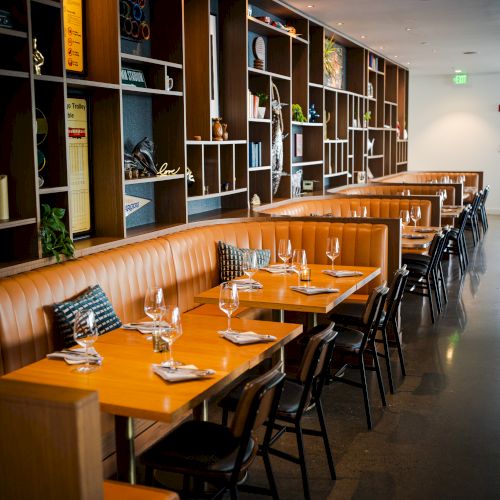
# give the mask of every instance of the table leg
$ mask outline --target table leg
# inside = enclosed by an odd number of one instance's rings
[[[273,320],[283,323],[285,322],[285,311],[282,309],[278,310],[273,310]],[[283,372],[285,369],[285,360],[284,347],[280,347],[279,354],[279,362],[281,363]]]
[[[208,403],[205,399],[202,403],[193,409],[193,416],[195,420],[206,421],[208,421]]]
[[[134,437],[133,418],[115,415],[115,439],[116,449],[117,471],[117,480],[132,484],[136,484],[136,475],[135,452]]]

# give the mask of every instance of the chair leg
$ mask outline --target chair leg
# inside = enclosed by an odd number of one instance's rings
[[[372,422],[370,405],[366,378],[366,374],[365,365],[363,357],[361,357],[360,366],[361,383],[362,385],[364,401],[368,429],[371,430],[372,428]]]
[[[395,321],[393,320],[391,324],[393,329],[394,329],[394,337],[398,353],[402,375],[406,377],[406,371],[403,351],[399,335],[399,330],[397,325]]]
[[[443,292],[444,302],[447,303],[448,303],[448,299],[446,285],[442,266],[442,262],[440,262],[439,265],[439,269],[440,281]]]
[[[307,471],[305,460],[305,454],[303,440],[303,433],[299,423],[295,423],[295,432],[296,436],[299,459],[303,484],[304,496],[305,500],[311,500]]]
[[[237,486],[235,485],[231,485],[229,488],[230,496],[231,500],[238,500],[239,496]]]
[[[388,341],[386,327],[381,330],[384,349],[385,359],[390,391],[392,395],[395,393],[390,359],[390,351]]]
[[[433,301],[433,295],[431,285],[428,277],[427,279],[428,293],[428,298],[429,302],[431,319],[432,323],[435,323],[435,313]]]
[[[469,258],[467,246],[467,242],[465,236],[465,232],[462,232],[461,239],[462,246],[464,254],[466,266],[470,265],[469,264]]]
[[[373,349],[372,353],[377,379],[380,394],[383,406],[387,406],[385,395],[385,390],[381,371],[378,356],[375,346],[373,342],[372,349]]]
[[[321,430],[324,445],[331,477],[334,480],[336,480],[336,474],[335,467],[330,445],[326,426],[324,416],[321,399],[316,399],[316,409]]]
[[[227,408],[223,408],[222,415],[222,417],[221,422],[223,426],[227,426],[228,424],[228,418],[229,412]]]
[[[271,495],[274,500],[279,500],[279,497],[276,484],[273,473],[269,455],[267,449],[262,449],[262,455],[268,481],[270,491]]]
[[[428,280],[429,282],[429,293],[430,293],[434,292],[436,300],[437,307],[438,313],[439,315],[442,311],[442,307],[441,298],[439,290],[439,283],[437,279],[436,272],[437,271],[433,270]]]

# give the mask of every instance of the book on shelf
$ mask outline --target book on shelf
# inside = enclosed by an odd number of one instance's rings
[[[262,164],[262,142],[251,142],[249,149],[249,168],[260,167]]]

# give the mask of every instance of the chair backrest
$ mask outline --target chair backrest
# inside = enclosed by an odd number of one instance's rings
[[[483,193],[481,203],[482,206],[485,206],[488,195],[490,190],[490,186],[488,185],[483,189]]]
[[[379,327],[381,315],[387,295],[389,291],[389,288],[381,284],[372,291],[365,307],[362,317],[364,325],[362,328],[364,335],[359,351],[363,353],[368,341],[375,338],[375,335]]]
[[[247,383],[244,388],[242,395],[238,403],[231,425],[231,430],[234,436],[243,440],[241,445],[243,453],[254,430],[260,426],[268,419],[273,419],[280,397],[285,375],[280,369],[280,364],[272,369]]]
[[[390,322],[392,322],[396,317],[400,304],[402,300],[407,279],[408,279],[409,272],[405,265],[396,271],[396,272],[390,285],[386,300],[386,315],[384,321],[384,327]]]
[[[468,205],[463,208],[462,212],[461,212],[457,222],[457,226],[459,233],[463,233],[465,229],[470,209],[471,211],[471,207],[472,206]]]
[[[427,272],[431,273],[439,263],[443,255],[444,250],[448,243],[449,234],[449,230],[443,229],[440,234],[436,234],[432,242],[429,252],[430,259]]]
[[[472,216],[474,216],[479,208],[483,195],[483,191],[480,191],[475,194],[472,204],[472,208],[470,214]]]

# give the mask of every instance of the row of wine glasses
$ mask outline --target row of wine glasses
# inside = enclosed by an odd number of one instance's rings
[[[165,303],[164,293],[162,287],[152,287],[148,289],[145,297],[144,308],[145,314],[153,320],[153,330],[151,339],[156,340],[161,339],[168,345],[169,355],[169,359],[162,365],[173,368],[180,364],[173,359],[173,344],[182,334],[182,328],[180,311],[177,306],[167,305]],[[166,324],[159,326],[162,321]]]
[[[421,219],[421,211],[420,206],[412,206],[410,210],[401,210],[400,215],[402,223],[404,227],[408,226],[411,220],[412,222],[413,220],[415,228],[417,226],[417,222]]]
[[[351,209],[351,217],[356,218],[360,217],[365,218],[368,216],[368,211],[367,207],[363,205],[358,208]]]

